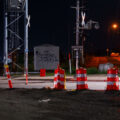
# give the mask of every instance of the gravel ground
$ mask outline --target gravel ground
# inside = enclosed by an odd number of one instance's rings
[[[120,120],[120,92],[114,92],[94,91],[61,91],[45,89],[11,89],[13,90],[7,89],[0,89],[0,120]]]

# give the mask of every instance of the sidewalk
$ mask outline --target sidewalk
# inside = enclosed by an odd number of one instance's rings
[[[47,87],[53,88],[54,84],[54,76],[51,76],[41,77],[37,75],[38,76],[29,76],[28,79],[28,85],[26,85],[26,80],[24,75],[20,75],[22,76],[11,77],[13,86],[15,88],[33,88],[37,89],[38,87],[38,89],[42,88]],[[106,79],[107,81],[106,75],[102,75],[98,74],[96,75],[89,75],[87,76],[89,89],[92,90],[105,90],[106,88]],[[76,80],[75,76],[66,76],[66,87],[68,90],[71,89],[76,89]],[[6,88],[10,87],[8,85],[8,81],[6,77],[1,77],[0,75],[0,88]]]
[[[96,80],[101,81],[107,80],[107,75],[105,74],[90,74],[92,75],[87,75],[88,82],[89,81],[98,81]],[[41,77],[37,75],[33,76],[28,76],[28,79],[31,80],[54,80],[54,76],[49,76]],[[20,76],[22,75],[15,77],[11,77],[13,81],[14,80],[25,80],[25,76],[24,75]],[[76,80],[75,76],[71,75],[73,76],[66,76],[66,79],[69,80]],[[0,80],[5,80],[8,78],[1,76],[0,75]]]

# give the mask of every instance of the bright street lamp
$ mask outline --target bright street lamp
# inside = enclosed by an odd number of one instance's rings
[[[113,25],[112,23],[112,28],[116,30],[118,28],[118,24],[114,23]]]

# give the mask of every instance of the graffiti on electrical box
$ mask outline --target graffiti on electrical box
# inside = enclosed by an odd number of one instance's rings
[[[57,66],[59,63],[59,47],[51,46],[47,47],[42,46],[34,48],[34,66],[35,70],[40,70],[38,69],[42,68],[50,70],[54,70]]]

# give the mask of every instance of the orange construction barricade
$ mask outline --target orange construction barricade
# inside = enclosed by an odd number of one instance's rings
[[[107,91],[112,90],[118,91],[119,89],[119,83],[118,70],[114,68],[110,68],[109,70],[108,68],[107,75],[107,86],[106,90],[109,90]]]
[[[77,85],[77,90],[84,90],[88,89],[87,80],[87,73],[86,69],[82,68],[81,68],[77,70],[76,71]]]
[[[57,89],[62,90],[60,89],[65,89],[65,72],[62,68],[61,70],[59,67],[55,70],[54,83],[54,88]]]

